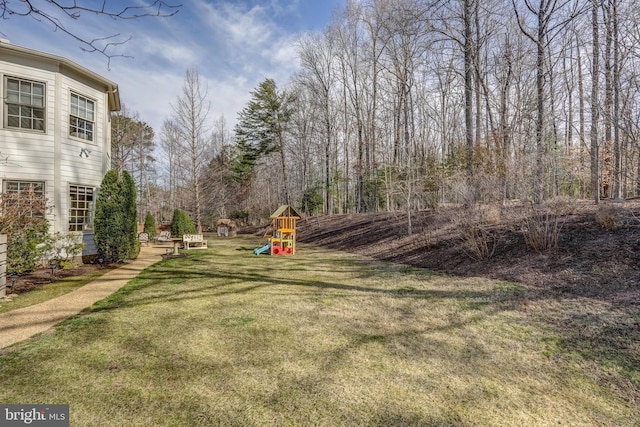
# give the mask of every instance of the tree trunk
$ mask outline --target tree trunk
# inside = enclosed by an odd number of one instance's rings
[[[534,200],[534,204],[541,204],[544,197],[543,190],[544,168],[544,106],[544,89],[545,57],[544,43],[545,39],[546,13],[544,2],[540,2],[540,7],[538,11],[538,24],[536,44],[537,51],[536,60],[536,97],[537,107],[536,130],[536,145],[535,170],[533,190]]]
[[[463,10],[464,30],[464,80],[465,114],[465,129],[467,182],[470,190],[476,193],[472,189],[474,188],[473,181],[474,172],[473,163],[474,139],[473,118],[473,51],[474,53],[473,44],[471,12],[472,0],[464,0]],[[475,194],[471,194],[469,202],[475,200]]]
[[[592,41],[593,45],[592,62],[592,81],[591,104],[591,134],[590,138],[591,154],[591,181],[592,197],[597,205],[600,201],[599,164],[599,149],[598,132],[599,110],[598,91],[599,93],[599,54],[598,9],[598,0],[592,0]]]
[[[620,52],[618,28],[617,0],[611,0],[612,6],[613,46],[614,51],[613,66],[613,115],[614,137],[613,145],[614,149],[614,180],[613,197],[617,199],[622,197],[621,187],[622,175],[622,159],[620,135]]]

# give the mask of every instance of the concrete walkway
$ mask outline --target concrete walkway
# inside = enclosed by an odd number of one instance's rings
[[[73,291],[42,303],[0,314],[0,349],[27,339],[33,335],[46,331],[61,321],[78,313],[83,309],[108,296],[115,292],[136,276],[145,268],[161,260],[161,255],[165,253],[167,248],[159,246],[142,247],[139,257],[133,261],[107,273],[93,281]]]

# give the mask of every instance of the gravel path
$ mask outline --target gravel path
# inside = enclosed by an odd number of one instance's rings
[[[122,287],[142,270],[160,260],[160,256],[165,253],[167,247],[156,247],[151,246],[142,248],[139,257],[134,261],[109,272],[97,279],[71,292],[39,304],[0,314],[0,349],[27,339],[33,335],[46,331],[61,321],[78,313],[83,309],[92,305],[96,302],[107,297]]]

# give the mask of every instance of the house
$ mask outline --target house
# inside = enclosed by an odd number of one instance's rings
[[[121,110],[117,84],[65,58],[13,45],[5,40],[0,40],[0,94],[2,92],[0,138],[0,179],[3,193],[33,191],[46,197],[49,207],[46,214],[52,232],[75,233],[85,244],[83,255],[96,254],[93,236],[94,203],[103,177],[110,168],[111,132],[110,113]]]

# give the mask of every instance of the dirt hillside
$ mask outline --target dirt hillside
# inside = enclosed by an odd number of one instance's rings
[[[592,202],[575,203],[559,216],[558,244],[555,249],[537,252],[529,248],[525,242],[527,207],[498,208],[484,207],[485,229],[492,256],[480,261],[462,240],[469,212],[456,207],[440,208],[434,211],[415,212],[411,214],[412,235],[408,235],[408,215],[399,213],[359,214],[310,217],[300,221],[298,236],[299,241],[357,253],[383,260],[403,263],[457,276],[480,276],[516,282],[540,292],[601,299],[617,305],[640,306],[640,201],[635,200],[622,203],[605,202],[596,207]]]

